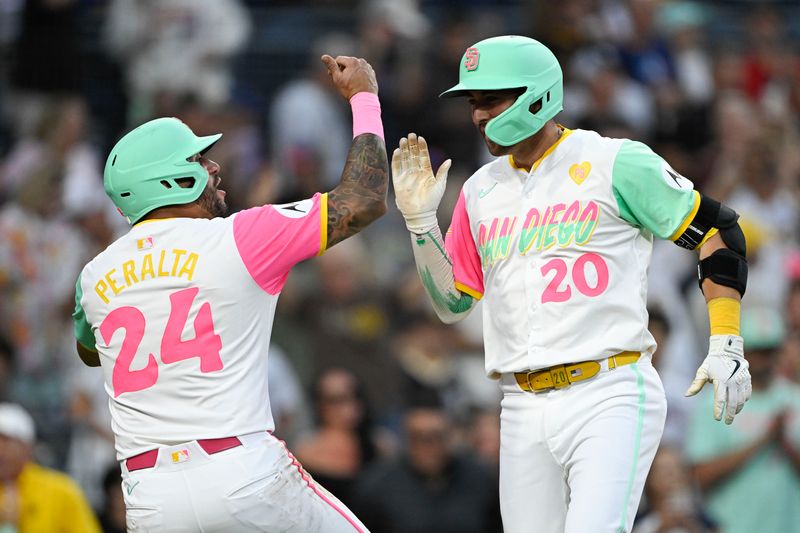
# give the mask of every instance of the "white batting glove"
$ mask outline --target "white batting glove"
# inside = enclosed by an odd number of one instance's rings
[[[737,335],[711,335],[709,343],[709,354],[698,369],[694,380],[685,395],[692,396],[698,393],[702,389],[706,382],[712,382],[714,387],[714,418],[719,421],[722,417],[723,409],[725,409],[725,424],[731,424],[735,415],[741,411],[745,403],[750,397],[752,392],[751,379],[749,371],[749,364],[743,355],[743,338]]]
[[[404,217],[408,230],[416,234],[424,234],[438,225],[436,211],[445,191],[447,175],[451,165],[451,160],[444,161],[434,177],[426,141],[422,136],[418,138],[416,134],[410,133],[407,138],[401,138],[399,148],[395,149],[392,158],[392,173],[397,207]]]

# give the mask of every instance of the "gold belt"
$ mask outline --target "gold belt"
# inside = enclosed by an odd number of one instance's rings
[[[573,383],[589,379],[598,374],[601,369],[600,361],[584,361],[579,363],[557,365],[544,369],[527,372],[518,372],[514,374],[516,380],[521,389],[527,392],[539,392],[554,389],[566,388]],[[607,358],[609,370],[636,362],[642,355],[638,352],[625,351]]]

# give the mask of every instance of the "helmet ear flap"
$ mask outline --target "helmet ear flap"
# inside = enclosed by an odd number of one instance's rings
[[[532,135],[539,131],[546,121],[536,115],[541,111],[543,104],[543,98],[530,90],[525,90],[511,106],[489,122],[486,127],[486,134],[489,139],[502,146],[511,146]]]

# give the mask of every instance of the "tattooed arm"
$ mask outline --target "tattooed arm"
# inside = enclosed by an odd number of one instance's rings
[[[322,59],[334,84],[342,96],[349,101],[353,109],[353,123],[354,137],[341,178],[340,184],[328,194],[327,246],[331,246],[359,232],[386,212],[386,199],[388,187],[388,162],[380,117],[380,107],[377,99],[378,87],[373,69],[364,59],[341,56],[334,58],[325,54]]]
[[[342,174],[341,183],[328,194],[328,248],[359,232],[386,212],[386,199],[388,187],[388,163],[384,140],[373,134],[362,134],[354,139]]]

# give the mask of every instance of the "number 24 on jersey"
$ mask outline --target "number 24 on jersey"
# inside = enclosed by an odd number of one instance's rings
[[[220,352],[222,345],[220,336],[215,333],[210,304],[206,302],[201,305],[193,324],[195,337],[188,340],[181,340],[182,331],[189,319],[190,308],[199,290],[198,288],[188,288],[170,294],[170,312],[160,345],[160,358],[163,363],[169,364],[195,357],[200,358],[200,372],[205,373],[218,371],[223,368]],[[100,332],[105,343],[109,344],[115,332],[119,329],[125,329],[125,334],[121,348],[114,365],[112,376],[112,383],[115,397],[127,392],[141,391],[156,384],[158,377],[158,363],[154,354],[148,354],[148,363],[144,368],[134,371],[130,367],[145,333],[146,321],[142,312],[134,306],[123,306],[109,313],[100,325]]]

